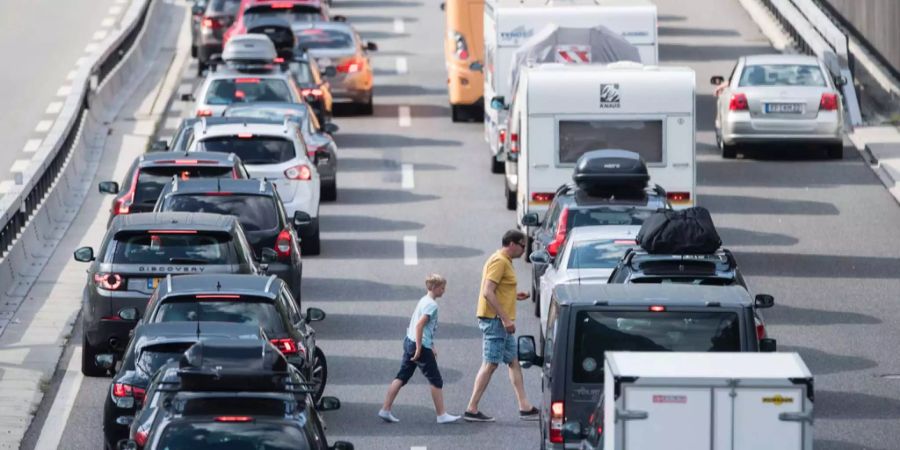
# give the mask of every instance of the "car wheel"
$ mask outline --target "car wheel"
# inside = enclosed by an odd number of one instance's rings
[[[314,359],[312,365],[312,369],[309,377],[311,382],[314,383],[314,391],[313,395],[314,401],[318,402],[322,396],[327,382],[327,362],[323,351],[317,346],[314,353]]]
[[[504,191],[505,189],[506,207],[509,210],[516,210],[516,197],[515,193],[511,192],[507,186],[505,186]]]
[[[500,174],[504,173],[505,165],[503,161],[498,161],[495,155],[492,154],[490,158],[491,158],[491,173]]]
[[[532,288],[532,297],[534,305],[534,316],[538,318],[540,318],[540,304],[539,295],[538,297],[539,292]]]
[[[720,145],[723,159],[732,159],[736,158],[737,154],[737,146],[733,144],[727,144],[723,142]]]
[[[356,107],[359,114],[364,115],[372,115],[374,112],[374,103],[372,94],[370,94],[368,102],[360,104]]]
[[[840,160],[843,159],[843,143],[836,144],[832,144],[828,146],[827,151],[828,158]]]
[[[99,352],[97,347],[91,346],[85,335],[82,338],[82,372],[84,376],[93,377],[101,377],[106,376],[107,370],[97,365],[95,358]]]
[[[452,122],[463,122],[464,120],[463,118],[464,116],[461,105],[455,105],[451,104],[451,118]]]
[[[323,201],[335,201],[337,196],[336,178],[336,174],[334,179],[323,184],[321,188],[321,197]]]
[[[197,75],[198,77],[202,77],[204,73],[208,68],[209,67],[207,63],[198,60],[197,67]]]
[[[314,218],[312,223],[310,232],[302,237],[301,244],[301,250],[304,255],[316,255],[320,254],[320,233],[319,229],[318,218]]]
[[[192,45],[191,48],[191,57],[193,58],[197,58],[198,54],[198,48],[196,45]]]
[[[482,103],[478,103],[471,105],[467,106],[468,113],[466,118],[470,121],[475,122],[480,122],[484,120],[484,107]]]

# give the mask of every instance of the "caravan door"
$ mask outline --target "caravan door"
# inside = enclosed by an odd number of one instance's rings
[[[802,388],[766,388],[746,387],[732,390],[731,388],[716,388],[715,393],[715,400],[717,407],[716,416],[715,449],[750,450],[762,449],[771,450],[796,450],[804,448],[804,423],[800,421],[786,421],[781,419],[781,413],[797,414],[803,410],[804,393]]]
[[[708,388],[677,388],[633,385],[626,387],[623,394],[625,410],[634,413],[646,413],[646,419],[633,418],[625,421],[623,437],[624,450],[695,450],[712,448],[712,425],[710,419],[712,415],[712,391]]]

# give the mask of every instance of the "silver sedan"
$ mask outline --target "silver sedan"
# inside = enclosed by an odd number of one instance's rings
[[[717,141],[724,158],[735,158],[740,144],[776,143],[809,144],[825,147],[829,157],[838,159],[842,158],[843,108],[838,87],[845,82],[842,77],[832,78],[823,63],[813,56],[777,54],[740,57],[728,80],[720,76],[713,76],[710,81],[716,86],[717,108],[715,123]]]

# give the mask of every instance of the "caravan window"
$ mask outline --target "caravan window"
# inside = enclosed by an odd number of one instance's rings
[[[577,120],[565,120],[559,122],[559,162],[565,164],[574,164],[580,156],[589,151],[601,149],[620,149],[633,151],[640,154],[647,163],[663,163],[663,130],[662,121],[658,120],[643,121]]]

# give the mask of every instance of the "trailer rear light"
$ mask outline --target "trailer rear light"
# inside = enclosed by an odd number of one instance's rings
[[[564,413],[564,402],[558,401],[551,403],[551,415],[549,423],[549,439],[551,443],[564,443],[563,432],[563,428],[565,420]]]
[[[289,179],[296,180],[309,181],[312,177],[312,173],[310,169],[307,165],[299,165],[285,170],[284,175]]]
[[[356,57],[352,57],[336,66],[336,71],[342,73],[355,73],[361,71],[365,64],[365,61],[361,58]]]
[[[208,109],[198,109],[196,115],[198,117],[210,117],[213,115],[212,110]]]
[[[748,110],[748,102],[745,94],[741,93],[733,93],[729,103],[729,110],[734,111],[744,111]]]
[[[293,355],[298,353],[298,348],[297,344],[293,339],[287,338],[283,338],[281,339],[271,339],[270,342],[276,346],[284,355]]]
[[[755,326],[757,338],[759,340],[765,339],[767,337],[767,333],[765,325],[757,318],[755,318]]]
[[[533,203],[548,203],[552,201],[555,195],[554,193],[542,192],[536,192],[531,194],[531,199]]]
[[[823,93],[820,102],[819,109],[825,111],[836,111],[838,108],[838,99],[837,94],[833,93]]]
[[[281,231],[277,237],[276,242],[274,248],[279,258],[289,258],[291,251],[291,236],[289,231],[286,229]]]
[[[518,142],[518,133],[511,133],[509,134],[510,140],[510,147],[509,149],[510,153],[518,153],[519,149]]]
[[[548,253],[552,256],[556,256],[559,252],[560,249],[566,238],[568,216],[569,212],[568,208],[563,208],[560,215],[554,240],[547,246]]]
[[[148,438],[148,432],[144,430],[140,430],[135,433],[134,442],[140,447],[142,447],[146,445]]]
[[[96,285],[105,290],[118,290],[124,285],[124,279],[121,275],[114,273],[109,273],[101,272],[94,274],[93,278]]]
[[[220,416],[213,419],[217,422],[234,423],[239,423],[252,422],[254,418],[247,416]]]
[[[690,192],[667,192],[667,199],[671,202],[677,204],[689,204],[691,201],[691,196]]]
[[[664,312],[666,311],[666,307],[661,305],[653,305],[649,307],[648,310],[652,312]]]
[[[506,137],[506,130],[500,129],[498,135],[498,141],[501,145],[505,143]]]

